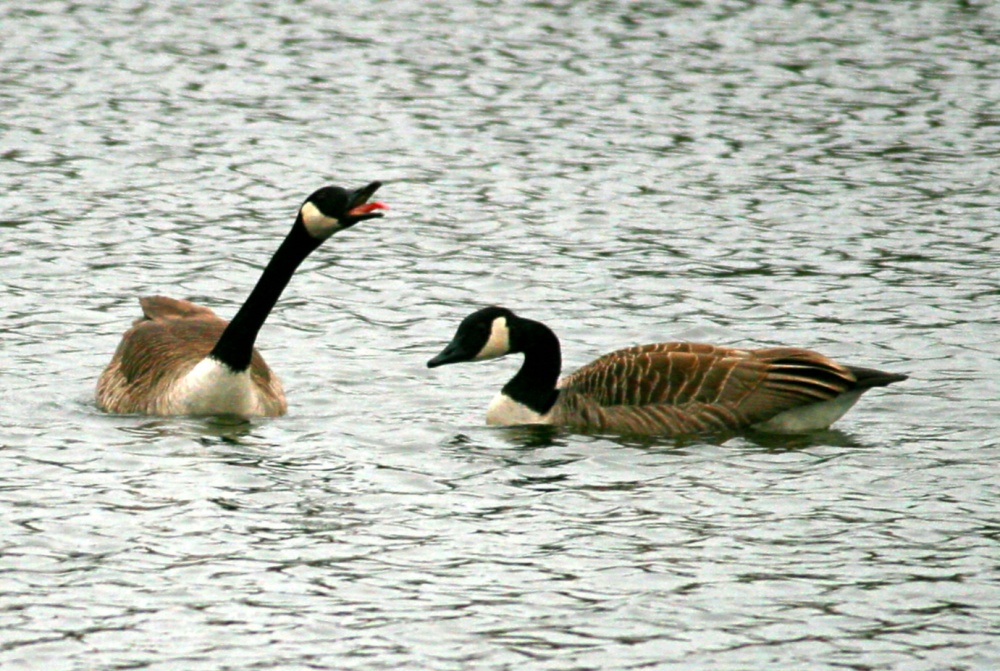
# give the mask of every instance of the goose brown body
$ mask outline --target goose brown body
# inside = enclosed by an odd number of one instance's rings
[[[752,427],[781,429],[773,420],[786,412],[832,401],[875,384],[862,386],[852,369],[813,351],[798,348],[740,349],[697,343],[657,343],[620,350],[603,356],[563,379],[559,384],[560,393],[553,420],[558,424],[603,432],[687,435],[725,432]],[[900,378],[887,374],[883,385]]]
[[[126,414],[169,415],[187,414],[189,410],[182,395],[172,394],[166,390],[175,389],[196,366],[209,355],[228,323],[208,308],[188,301],[161,296],[139,298],[143,314],[124,335],[108,365],[99,378],[97,389],[98,406],[105,411]],[[258,350],[254,347],[248,372],[252,388],[257,392],[253,404],[258,410],[252,414],[263,416],[279,416],[287,413],[287,402],[281,381],[271,370]]]
[[[587,432],[674,436],[729,433],[752,429],[787,433],[823,429],[838,419],[869,389],[906,379],[903,375],[844,365],[812,350],[786,347],[745,349],[687,342],[659,343],[625,348],[604,355],[557,382],[562,357],[557,337],[545,324],[519,317],[505,308],[492,307],[475,312],[464,320],[449,345],[428,366],[494,358],[512,352],[524,352],[524,364],[486,411],[488,424],[551,424]]]

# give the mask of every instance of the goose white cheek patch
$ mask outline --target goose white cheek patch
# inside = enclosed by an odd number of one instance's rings
[[[319,238],[323,238],[340,229],[341,225],[338,219],[325,215],[311,202],[306,202],[301,209],[301,214],[303,222],[308,232],[314,237]]]
[[[505,317],[497,317],[492,323],[489,339],[473,360],[478,361],[486,360],[496,358],[504,355],[510,352],[509,330]]]

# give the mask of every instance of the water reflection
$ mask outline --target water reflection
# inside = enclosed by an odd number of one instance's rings
[[[744,436],[749,443],[773,452],[802,450],[814,447],[862,448],[874,446],[864,444],[855,436],[848,432],[833,428],[822,431],[818,431],[800,435],[784,435],[760,432],[751,432]]]
[[[136,417],[136,423],[122,424],[116,428],[123,433],[137,438],[139,443],[155,444],[166,438],[184,437],[196,439],[204,444],[223,443],[237,445],[245,443],[243,439],[253,435],[254,422],[238,417],[216,416],[214,417],[173,417],[149,419],[145,417]]]
[[[494,427],[495,432],[506,443],[513,447],[518,447],[526,449],[544,447],[563,446],[567,444],[568,438],[555,427],[540,425],[527,425],[522,426]]]

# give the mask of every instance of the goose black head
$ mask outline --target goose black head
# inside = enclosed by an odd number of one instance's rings
[[[337,232],[364,220],[384,216],[379,210],[385,210],[389,207],[380,201],[369,202],[369,200],[380,187],[382,182],[375,181],[352,192],[337,186],[326,186],[316,191],[306,199],[300,209],[299,215],[308,233],[315,239],[324,240]]]
[[[459,362],[487,360],[503,356],[514,351],[511,344],[511,328],[518,318],[512,311],[502,307],[491,306],[472,313],[461,322],[451,342],[436,356],[427,363],[428,368]]]

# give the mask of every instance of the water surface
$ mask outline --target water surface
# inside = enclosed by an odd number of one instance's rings
[[[1000,14],[987,2],[915,2],[903,8],[855,3],[508,2],[51,4],[0,9],[0,256],[4,314],[0,360],[0,665],[5,669],[762,669],[987,669],[1000,664],[997,500],[1000,263],[997,215]],[[425,369],[463,316],[493,302],[552,325],[562,339],[567,370],[619,346],[669,339],[811,347],[854,364],[910,373],[910,381],[871,393],[832,430],[804,437],[749,436],[724,442],[635,441],[482,425],[485,407],[518,362]],[[144,295],[165,292],[232,315],[308,193],[326,183],[358,186],[380,178],[390,215],[339,235],[306,261],[262,332],[259,344],[290,393],[289,416],[243,424],[211,419],[120,417],[96,411],[92,388]]]

